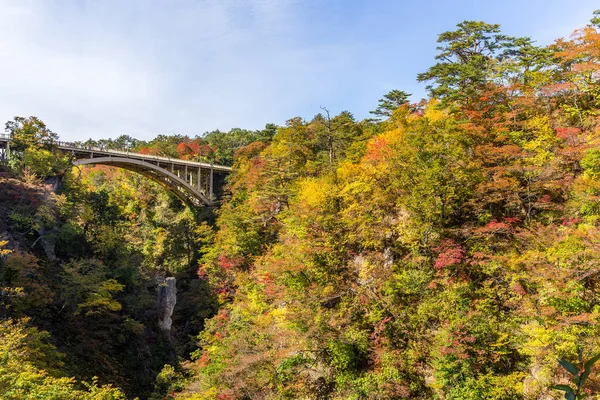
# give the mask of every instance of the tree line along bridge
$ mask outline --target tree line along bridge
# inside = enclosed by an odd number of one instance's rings
[[[186,203],[195,206],[210,206],[222,195],[226,177],[231,171],[231,167],[137,153],[126,150],[117,150],[86,146],[71,142],[53,141],[55,148],[71,156],[71,160],[74,166],[97,165],[106,165],[124,169],[138,173],[156,182],[169,190]],[[0,134],[0,159],[7,160],[10,156],[10,147],[11,139],[9,134]]]

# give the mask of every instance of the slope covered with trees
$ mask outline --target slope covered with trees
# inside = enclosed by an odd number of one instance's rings
[[[529,39],[503,35],[499,26],[468,20],[439,36],[437,63],[417,77],[428,85],[429,99],[410,104],[408,93],[396,89],[385,95],[372,113],[378,118],[359,121],[348,111],[334,116],[325,108],[310,121],[292,117],[284,126],[255,131],[236,129],[199,136],[163,135],[147,143],[127,136],[86,144],[110,148],[127,148],[145,153],[233,165],[228,195],[218,210],[190,210],[158,186],[134,174],[105,167],[71,170],[68,158],[57,153],[48,140],[56,137],[38,118],[17,118],[6,125],[14,144],[10,162],[0,177],[0,357],[0,397],[75,398],[279,399],[283,398],[352,399],[549,399],[563,396],[550,385],[568,383],[569,374],[557,360],[587,360],[598,353],[600,340],[600,13],[586,27],[544,48]],[[166,276],[177,276],[178,294],[171,333],[158,329],[156,291]],[[585,382],[583,395],[599,393],[600,382],[594,369]]]
[[[466,20],[454,31],[440,34],[438,62],[417,78],[428,83],[430,100],[408,105],[405,92],[393,91],[381,101],[375,115],[388,118],[381,122],[356,122],[348,112],[331,118],[327,112],[309,121],[294,119],[278,130],[270,145],[253,144],[237,153],[229,202],[221,208],[212,244],[207,247],[200,270],[218,292],[221,308],[202,334],[188,388],[176,398],[268,398],[395,399],[399,398],[488,399],[557,398],[562,395],[549,385],[566,382],[568,375],[558,364],[558,359],[588,358],[598,352],[600,303],[598,298],[600,159],[600,36],[596,19],[588,26],[548,47],[537,47],[530,39],[507,37],[498,26]],[[599,386],[593,373],[584,390],[596,392]]]
[[[217,302],[206,281],[197,276],[197,262],[212,210],[189,208],[158,185],[136,174],[101,166],[81,169],[72,169],[68,154],[61,154],[52,143],[59,138],[40,119],[17,117],[5,125],[11,139],[10,159],[0,172],[0,316],[4,324],[0,336],[7,344],[5,380],[0,383],[0,398],[22,398],[27,393],[34,398],[84,398],[87,386],[90,398],[162,397],[161,385],[155,386],[155,378],[166,364],[174,366],[196,348],[195,337],[203,328],[203,320],[216,312]],[[147,153],[203,161],[227,161],[236,148],[258,140],[269,140],[274,130],[268,125],[264,131],[254,132],[237,129],[227,133],[216,132],[194,139],[179,135],[162,135],[147,144],[127,136],[86,144],[112,148],[128,148]],[[177,299],[171,332],[162,332],[157,323],[161,310],[156,294],[167,275],[177,277]],[[30,337],[39,337],[39,348],[15,347],[11,343],[27,344]],[[203,141],[214,143],[208,159],[202,151]],[[118,386],[122,391],[103,386],[109,383]],[[93,382],[85,387],[80,380]],[[23,364],[23,370],[14,369]]]

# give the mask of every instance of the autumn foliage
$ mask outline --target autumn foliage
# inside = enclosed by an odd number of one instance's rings
[[[233,165],[224,197],[216,210],[191,210],[139,175],[103,167],[89,168],[75,176],[67,174],[64,193],[50,195],[39,178],[61,170],[50,149],[38,149],[40,140],[24,131],[52,134],[37,118],[17,119],[6,126],[18,134],[18,163],[0,179],[0,227],[8,232],[0,240],[0,373],[24,379],[43,393],[55,384],[62,390],[95,399],[89,392],[123,397],[110,383],[151,398],[204,399],[559,399],[573,376],[589,375],[577,388],[579,397],[600,394],[600,378],[592,363],[600,345],[600,12],[596,12],[589,26],[542,48],[529,39],[506,36],[497,25],[467,20],[439,36],[436,63],[417,78],[427,84],[429,98],[411,104],[405,91],[393,90],[380,101],[373,118],[359,121],[347,110],[333,116],[326,107],[310,121],[293,117],[282,126],[267,125],[263,130],[214,131],[201,136],[162,135],[146,143],[126,136],[99,144],[126,147],[148,154]],[[168,274],[178,277],[178,292],[172,333],[158,332],[152,303],[158,279]],[[93,382],[82,392],[74,386],[80,379]],[[0,390],[15,388],[1,375]],[[88,375],[99,371],[100,382]]]
[[[549,387],[568,379],[557,360],[598,353],[599,340],[600,184],[600,36],[594,24],[546,48],[535,47],[529,39],[502,36],[498,26],[466,21],[440,37],[443,57],[420,79],[430,82],[431,100],[417,104],[401,104],[383,121],[358,122],[344,113],[335,117],[320,113],[312,122],[293,119],[274,136],[272,143],[240,150],[230,182],[231,198],[220,210],[213,244],[207,247],[200,268],[220,295],[222,309],[201,334],[193,384],[180,398],[363,398],[524,399],[559,398],[560,393]],[[594,373],[586,388],[588,394],[600,388]]]

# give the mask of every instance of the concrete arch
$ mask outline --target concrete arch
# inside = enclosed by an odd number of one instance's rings
[[[93,165],[106,165],[121,168],[138,173],[156,182],[170,191],[183,201],[197,206],[202,205],[210,206],[212,204],[210,199],[183,179],[169,171],[156,165],[141,160],[130,158],[109,156],[107,157],[101,157],[76,160],[72,163],[76,166]]]

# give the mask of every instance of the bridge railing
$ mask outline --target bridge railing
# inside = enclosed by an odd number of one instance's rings
[[[86,145],[76,142],[56,141],[51,140],[46,143],[54,144],[61,148],[71,150],[80,150],[94,152],[99,152],[123,155],[127,157],[136,157],[155,160],[158,161],[163,161],[175,164],[184,164],[193,165],[206,168],[215,168],[218,170],[231,170],[231,167],[225,166],[186,160],[134,152],[128,149],[110,149],[101,147]],[[0,134],[0,139],[9,140],[11,138],[9,134]]]

